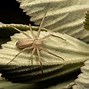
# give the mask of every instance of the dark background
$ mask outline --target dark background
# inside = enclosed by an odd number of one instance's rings
[[[22,9],[19,8],[19,3],[15,0],[0,0],[0,22],[6,23],[10,24],[9,23],[24,24],[28,24],[30,23],[33,24],[29,21],[30,19],[30,17],[25,14],[27,13],[23,13]]]

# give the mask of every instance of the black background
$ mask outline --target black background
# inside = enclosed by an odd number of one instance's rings
[[[32,22],[28,21],[30,20],[30,17],[25,14],[27,13],[23,13],[22,9],[19,8],[19,3],[15,0],[0,0],[0,22],[6,23],[10,24],[9,23],[24,24],[28,24]]]

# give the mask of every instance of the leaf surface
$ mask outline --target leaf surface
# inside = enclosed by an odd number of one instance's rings
[[[20,2],[20,8],[22,8],[24,12],[26,12],[27,15],[31,16],[31,21],[35,22],[36,25],[39,25],[43,17],[47,10],[47,12],[46,17],[44,23],[43,22],[43,27],[44,27],[52,31],[55,31],[63,33],[67,33],[67,34],[80,39],[84,40],[85,42],[89,42],[89,32],[85,31],[83,26],[84,16],[85,18],[85,13],[89,8],[89,0],[44,0],[46,1],[42,0],[18,0],[16,1]]]

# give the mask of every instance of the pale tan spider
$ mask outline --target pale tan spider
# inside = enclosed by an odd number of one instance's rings
[[[20,51],[17,55],[16,54],[14,58],[10,60],[7,64],[8,64],[14,60],[19,54],[27,50],[31,50],[32,48],[32,52],[30,57],[34,57],[33,56],[36,51],[38,58],[38,60],[40,64],[42,72],[43,73],[42,63],[41,59],[40,50],[42,50],[54,56],[62,59],[63,61],[64,59],[58,55],[55,54],[49,51],[45,48],[42,47],[44,40],[45,39],[50,36],[54,36],[63,39],[61,40],[66,40],[60,37],[50,33],[49,35],[42,37],[44,38],[39,38],[40,33],[42,26],[44,20],[47,13],[47,10],[43,17],[40,25],[38,31],[37,35],[34,35],[34,33],[32,29],[31,25],[29,25],[32,37],[22,31],[15,27],[11,27],[13,28],[20,32],[21,33],[22,33],[29,38],[25,38],[20,40],[16,43],[17,48],[21,50]],[[33,64],[33,60],[31,60],[31,64]]]

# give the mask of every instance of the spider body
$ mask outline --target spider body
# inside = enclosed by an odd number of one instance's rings
[[[19,40],[16,44],[17,48],[22,50],[22,49],[26,48],[31,47],[36,49],[41,47],[43,43],[43,40],[39,39],[35,39],[26,38]]]
[[[63,40],[66,40],[62,38],[61,37],[51,33],[41,38],[38,36],[40,36],[40,32],[42,27],[43,22],[47,12],[44,14],[44,16],[39,27],[37,35],[35,35],[30,24],[29,25],[30,31],[32,36],[29,35],[15,27],[11,27],[15,29],[26,36],[28,38],[19,39],[21,40],[17,41],[16,45],[17,49],[21,49],[20,50],[17,54],[18,55],[14,55],[16,56],[7,63],[8,64],[11,62],[21,53],[28,50],[31,51],[32,51],[31,54],[30,58],[31,62],[31,65],[33,65],[33,55],[36,54],[37,56],[37,60],[40,64],[42,72],[43,75],[42,61],[40,60],[42,60],[41,57],[41,50],[46,52],[60,59],[65,60],[63,58],[58,55],[56,55],[56,54],[51,52],[46,48],[43,47],[44,40],[49,37],[52,36],[58,37],[59,38]]]

